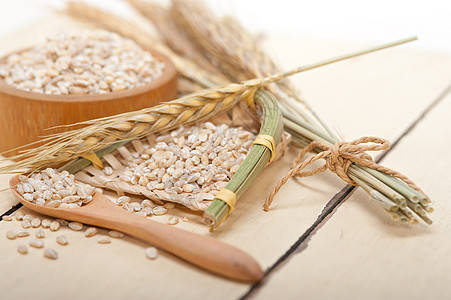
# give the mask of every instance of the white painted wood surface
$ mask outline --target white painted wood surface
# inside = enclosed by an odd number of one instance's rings
[[[423,151],[429,151],[428,144],[421,146],[406,141],[406,150],[396,149],[384,160],[384,164],[397,168],[415,180],[430,193],[439,212],[433,215],[435,226],[427,229],[420,226],[413,228],[391,223],[386,215],[359,191],[334,214],[314,236],[307,249],[287,260],[277,271],[270,274],[256,293],[257,298],[273,299],[279,297],[331,298],[337,296],[358,299],[363,297],[363,286],[371,286],[370,279],[387,282],[387,275],[393,276],[393,283],[385,288],[372,288],[371,293],[375,298],[403,295],[413,285],[418,299],[431,293],[424,285],[417,285],[416,281],[427,281],[431,278],[429,270],[431,262],[443,277],[446,263],[438,266],[439,261],[447,260],[449,241],[440,246],[438,237],[450,233],[448,223],[441,221],[446,214],[445,199],[446,189],[442,185],[434,183],[432,171],[442,169],[440,178],[445,178],[451,160],[441,151],[427,158]],[[207,273],[164,253],[156,261],[149,261],[144,256],[145,243],[129,238],[114,241],[108,245],[99,245],[79,232],[62,230],[69,240],[69,246],[58,246],[54,239],[57,234],[47,231],[46,243],[58,250],[60,257],[55,262],[42,258],[42,250],[33,249],[25,256],[18,254],[16,248],[19,243],[28,242],[31,238],[9,241],[4,236],[8,229],[19,228],[20,223],[1,221],[0,226],[0,271],[2,275],[0,290],[5,299],[32,297],[36,299],[74,298],[95,299],[145,299],[149,298],[166,299],[180,298],[189,299],[235,299],[249,291],[250,285],[230,281]],[[401,48],[386,51],[299,75],[294,80],[312,106],[330,125],[337,126],[348,140],[364,135],[377,135],[395,140],[450,83],[451,56],[406,51]],[[189,215],[191,222],[175,225],[187,230],[214,237],[234,245],[253,255],[265,269],[274,264],[313,223],[326,204],[345,184],[332,174],[327,173],[298,181],[290,180],[277,197],[269,213],[263,212],[261,208],[264,199],[275,183],[289,168],[295,152],[291,152],[282,160],[268,167],[237,204],[237,209],[217,232],[211,233],[201,224],[199,215],[178,209],[171,212],[180,216]],[[366,45],[353,45],[294,37],[279,37],[268,40],[268,46],[285,69],[358,49]],[[13,36],[6,42],[0,43],[0,52],[5,53],[32,43],[49,33],[59,30],[68,20],[56,18],[38,24]],[[439,128],[440,121],[420,123],[409,137],[418,134],[414,141],[429,139],[446,147],[448,141],[419,128]],[[7,191],[0,194],[1,214],[17,203]],[[427,253],[431,245],[441,249],[435,257],[407,259],[417,253]],[[418,278],[407,280],[403,268],[409,267]],[[445,122],[449,104],[440,110]],[[8,176],[1,176],[0,183],[2,187],[7,185]],[[390,262],[390,269],[382,268],[384,261]],[[401,258],[406,247],[412,250]],[[435,285],[445,284],[442,278]],[[440,235],[434,232],[435,228],[440,228]],[[435,166],[428,170],[427,162]],[[158,218],[164,222],[168,216]],[[382,257],[377,250],[385,251]]]

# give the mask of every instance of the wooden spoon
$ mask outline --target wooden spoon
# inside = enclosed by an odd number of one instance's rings
[[[91,202],[78,208],[53,208],[40,206],[25,200],[15,187],[19,182],[18,174],[10,179],[9,184],[14,195],[24,206],[39,213],[55,217],[112,229],[126,233],[148,242],[157,247],[173,254],[197,266],[232,279],[247,282],[257,282],[263,277],[263,273],[257,262],[250,256],[244,252],[232,246],[209,237],[196,234],[153,221],[142,217],[136,216],[118,207],[107,198],[99,192],[95,192]]]

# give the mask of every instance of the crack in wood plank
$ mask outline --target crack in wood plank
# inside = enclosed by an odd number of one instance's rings
[[[407,135],[427,116],[446,96],[451,93],[451,82],[436,98],[434,101],[432,101],[430,105],[426,107],[426,108],[401,134],[391,145],[391,147],[389,150],[382,153],[377,157],[376,162],[379,163],[389,152],[393,150],[400,141]]]
[[[283,255],[271,266],[265,271],[265,274],[262,280],[252,285],[246,294],[238,299],[247,299],[255,295],[260,287],[269,279],[270,274],[280,268],[285,264],[289,262],[289,260],[293,255],[301,252],[306,249],[310,240],[323,225],[332,216],[334,212],[352,193],[356,188],[356,186],[346,185],[341,191],[334,195],[332,199],[328,202],[320,214],[315,221]]]
[[[8,210],[1,215],[0,216],[0,221],[2,221],[3,216],[12,214],[13,213],[19,209],[23,206],[21,203],[19,203],[13,206]]]
[[[277,261],[266,270],[263,278],[260,282],[254,283],[245,294],[239,298],[241,300],[248,299],[256,295],[259,289],[269,278],[273,272],[281,268],[288,263],[291,257],[296,254],[300,253],[307,248],[309,242],[317,232],[333,215],[337,211],[339,206],[349,198],[357,187],[349,185],[347,185],[340,191],[331,198],[315,221],[299,238]],[[404,137],[414,130],[415,127],[451,92],[451,82],[426,108],[421,114],[416,117],[413,121],[392,144],[390,149],[380,154],[375,160],[378,163],[382,161],[401,141]]]

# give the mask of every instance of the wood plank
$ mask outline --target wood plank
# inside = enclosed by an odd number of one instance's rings
[[[60,258],[57,262],[44,260],[38,250],[30,252],[29,256],[21,256],[16,251],[18,241],[5,241],[0,248],[0,255],[8,259],[0,261],[0,271],[6,274],[13,274],[0,283],[0,290],[5,296],[26,297],[32,295],[44,295],[49,298],[60,296],[67,298],[91,298],[96,295],[104,297],[141,299],[153,294],[157,297],[196,299],[207,297],[222,299],[236,298],[245,293],[250,285],[233,282],[208,274],[165,254],[155,261],[147,261],[143,256],[144,244],[131,238],[114,242],[110,245],[98,245],[78,232],[70,232],[66,229],[65,233],[72,243],[69,247],[60,249]],[[451,58],[444,59],[439,55],[423,54],[399,51],[372,56],[303,74],[296,78],[296,82],[320,114],[331,124],[338,124],[346,136],[357,137],[361,134],[375,134],[393,138],[397,137],[416,114],[423,109],[447,83],[446,75],[451,64]],[[264,268],[271,266],[305,231],[314,221],[330,198],[345,185],[332,174],[326,173],[297,182],[292,180],[283,188],[268,214],[260,209],[264,199],[275,183],[275,178],[280,178],[289,168],[296,152],[292,152],[280,161],[268,167],[258,180],[240,200],[235,211],[220,229],[210,235],[236,246],[253,255]],[[332,42],[320,42],[303,38],[270,38],[270,47],[275,50],[283,66],[293,66],[358,48],[353,45],[343,45]],[[354,114],[362,109],[361,98],[369,96],[368,103],[377,103],[377,109],[390,111],[386,122],[380,122],[378,115],[372,113],[358,119],[365,122],[358,126],[355,120],[347,117],[348,109]],[[173,210],[176,215],[190,215],[191,222],[176,225],[200,234],[209,234],[207,228],[200,223],[201,216],[182,210]],[[408,113],[398,116],[389,110],[398,101],[407,108]],[[1,204],[5,210],[17,202],[8,195],[2,195]],[[7,228],[18,227],[18,223],[0,222],[0,235],[4,235]],[[28,288],[24,290],[20,284],[30,274],[39,274],[32,280],[28,280]],[[40,28],[38,24],[28,34],[44,31],[52,26],[46,25]],[[47,285],[43,278],[54,277],[54,285]],[[435,73],[433,77],[422,76],[424,70]],[[413,92],[411,86],[422,86],[421,91]],[[68,284],[75,277],[78,285]],[[55,244],[52,236],[48,240],[49,245]],[[343,89],[351,83],[350,91]],[[412,72],[403,71],[407,66]],[[384,84],[390,79],[393,84]],[[435,62],[442,58],[440,65]],[[390,75],[388,79],[382,73]],[[407,80],[398,80],[406,76]],[[159,219],[164,222],[166,217]]]
[[[451,93],[416,126],[414,130],[402,139],[401,143],[384,158],[383,163],[402,171],[424,188],[431,198],[436,211],[432,215],[434,223],[431,227],[423,224],[414,227],[393,222],[389,220],[378,206],[368,201],[365,193],[360,188],[338,209],[332,217],[306,244],[302,245],[302,251],[292,256],[288,264],[281,267],[254,295],[259,299],[274,299],[281,296],[285,299],[347,299],[351,298],[360,299],[449,299],[451,294],[450,277],[451,260],[449,258],[451,246],[450,236],[451,232],[449,213],[451,205],[448,200],[451,162],[447,151],[451,146],[451,141],[442,135],[443,129],[451,126],[449,115],[451,108]]]

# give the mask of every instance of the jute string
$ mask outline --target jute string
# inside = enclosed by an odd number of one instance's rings
[[[364,152],[369,151],[375,151],[388,150],[390,147],[390,142],[383,138],[367,136],[348,142],[340,141],[332,145],[327,144],[321,141],[314,141],[304,148],[294,160],[294,165],[290,171],[279,181],[265,201],[264,210],[267,212],[275,196],[286,182],[293,177],[308,177],[323,172],[328,169],[336,174],[343,180],[353,186],[357,186],[356,182],[347,175],[350,164],[355,163],[391,175],[399,179],[415,190],[426,196],[424,192],[408,178],[399,172],[385,167],[374,162],[371,156]],[[324,165],[311,171],[303,171],[304,168],[321,158],[326,160]],[[303,159],[307,153],[316,148],[321,149],[322,151],[304,160]]]

